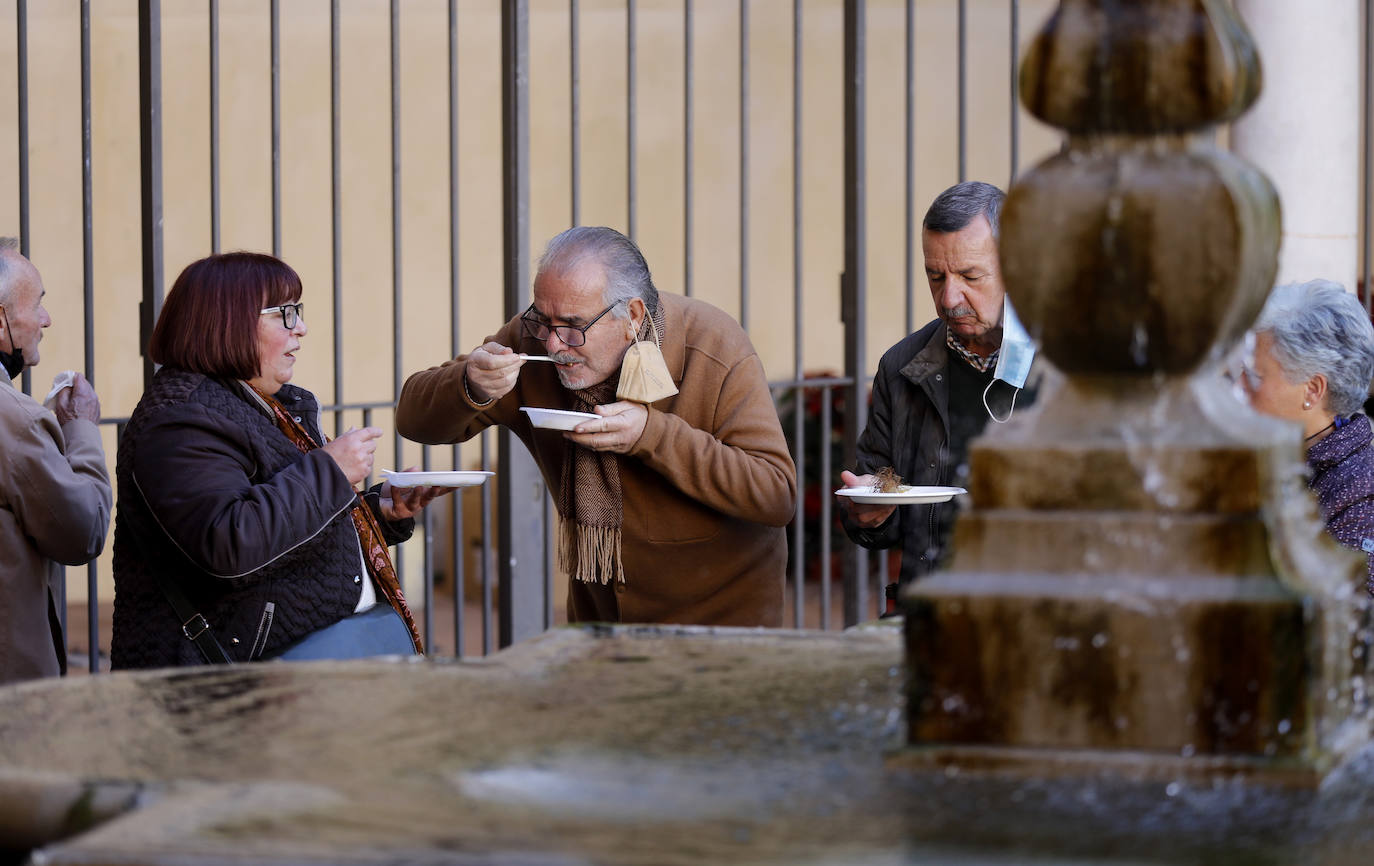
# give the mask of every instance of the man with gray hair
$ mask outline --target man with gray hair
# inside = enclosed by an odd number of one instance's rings
[[[541,470],[561,517],[557,547],[559,564],[569,575],[568,621],[666,622],[715,625],[781,626],[786,552],[784,529],[795,509],[795,468],[784,439],[761,362],[742,327],[726,313],[699,300],[658,293],[641,252],[630,239],[609,228],[576,227],[552,239],[539,263],[530,307],[469,354],[410,376],[397,403],[396,428],[409,439],[432,444],[466,441],[493,424],[505,425],[521,438]],[[521,410],[531,408],[582,411],[560,430],[546,427]]]
[[[39,343],[51,320],[42,303],[44,288],[39,273],[19,251],[15,238],[0,238],[0,360],[8,374],[0,379],[0,427],[3,431],[5,458],[0,464],[0,589],[0,684],[66,673],[65,642],[56,605],[62,565],[82,565],[95,558],[103,550],[113,498],[98,427],[101,405],[90,383],[79,373],[58,375],[52,395],[41,405],[14,387],[11,380],[39,361]]]
[[[1008,316],[996,242],[1004,192],[983,182],[963,182],[943,191],[933,202],[924,218],[922,237],[925,271],[938,317],[885,352],[874,379],[868,423],[859,440],[857,472],[843,471],[840,478],[846,487],[872,487],[880,470],[891,469],[908,485],[961,487],[966,483],[968,443],[983,431],[990,417],[1004,422],[1016,405],[1026,405],[1033,401],[1035,387],[1026,387],[1033,350],[1025,333],[1018,329],[1015,346],[1004,347],[1004,316]],[[900,584],[933,571],[945,558],[958,504],[857,504],[841,496],[844,529],[854,542],[876,550],[902,546]],[[887,587],[888,609],[892,613],[897,583]]]

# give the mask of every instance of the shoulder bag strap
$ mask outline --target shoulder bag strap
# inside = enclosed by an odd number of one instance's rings
[[[181,589],[159,571],[153,569],[155,579],[164,596],[175,611],[177,617],[181,624],[181,631],[186,638],[196,644],[206,663],[211,664],[229,664],[233,663],[221,646],[210,627],[208,620],[191,604]]]

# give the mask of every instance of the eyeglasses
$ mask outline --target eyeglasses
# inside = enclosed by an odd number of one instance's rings
[[[615,301],[583,326],[561,325],[552,325],[548,322],[537,317],[539,315],[532,305],[521,317],[525,334],[531,338],[540,341],[545,341],[552,331],[568,347],[578,347],[585,344],[587,330],[619,304],[622,301]]]
[[[285,304],[266,308],[260,311],[260,315],[267,315],[280,312],[284,327],[289,330],[294,328],[299,320],[303,319],[303,301],[293,304]]]

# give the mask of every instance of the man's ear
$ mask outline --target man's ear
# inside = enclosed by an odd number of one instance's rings
[[[647,310],[646,306],[642,298],[635,297],[630,300],[627,306],[630,313],[628,324],[631,330],[629,336],[632,340],[636,339],[644,320]]]

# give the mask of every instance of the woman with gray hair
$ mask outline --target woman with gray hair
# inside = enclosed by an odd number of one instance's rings
[[[1246,367],[1242,384],[1252,406],[1263,413],[1297,422],[1302,428],[1311,489],[1315,492],[1328,531],[1337,541],[1370,555],[1368,590],[1374,595],[1374,454],[1370,418],[1361,413],[1374,375],[1374,327],[1360,302],[1338,284],[1324,279],[1277,287],[1270,296],[1255,326],[1254,362]]]

